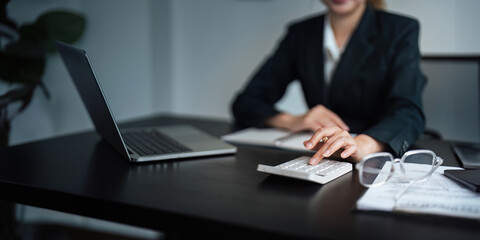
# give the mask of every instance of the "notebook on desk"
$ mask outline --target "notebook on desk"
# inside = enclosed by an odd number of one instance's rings
[[[237,152],[235,147],[207,134],[200,130],[188,125],[173,125],[156,127],[129,129],[119,129],[117,124],[110,110],[109,106],[92,68],[85,50],[79,49],[64,43],[58,42],[54,42],[81,97],[93,122],[98,133],[126,159],[132,162],[154,161],[214,155],[227,154]]]
[[[317,152],[315,151],[307,149],[304,145],[304,141],[308,140],[315,134],[311,131],[291,132],[286,130],[275,128],[261,128],[251,127],[235,132],[222,136],[222,139],[228,142],[236,144],[240,144],[258,146],[278,148],[289,150],[311,153]],[[353,138],[357,135],[353,133],[349,133]]]
[[[304,147],[303,142],[311,138],[313,132],[306,131],[304,132],[290,132],[285,130],[274,128],[256,128],[252,127],[235,132],[222,136],[222,139],[228,142],[236,144],[241,144],[259,146],[279,148],[297,151],[312,152],[316,152],[308,149]]]

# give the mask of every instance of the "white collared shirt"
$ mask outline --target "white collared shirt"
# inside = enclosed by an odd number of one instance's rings
[[[331,82],[334,72],[342,54],[344,50],[344,46],[346,46],[348,42],[346,41],[343,46],[339,47],[337,46],[334,34],[329,19],[329,15],[325,15],[323,44],[324,50],[324,70],[325,82],[328,87]]]

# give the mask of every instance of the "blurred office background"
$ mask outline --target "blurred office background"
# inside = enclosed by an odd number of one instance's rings
[[[20,23],[33,21],[41,12],[55,8],[73,9],[84,14],[87,20],[86,30],[82,38],[74,45],[87,50],[98,78],[102,85],[117,120],[126,120],[160,112],[174,113],[231,119],[229,105],[235,93],[242,88],[252,73],[273,49],[280,37],[284,34],[285,26],[290,21],[323,11],[325,7],[317,0],[115,0],[13,0],[8,9],[9,16]],[[37,91],[29,108],[16,117],[12,124],[11,145],[94,128],[89,118],[58,54],[49,54],[44,81],[51,93],[51,99],[47,100],[41,92]],[[480,33],[474,25],[480,21],[477,11],[480,7],[480,0],[387,0],[387,9],[418,18],[421,24],[421,50],[423,54],[465,54],[480,53]],[[293,85],[290,94],[279,106],[297,114],[306,111],[297,92],[298,86]]]
[[[8,15],[20,24],[33,21],[42,12],[57,8],[71,9],[83,13],[87,20],[85,35],[74,45],[87,50],[95,71],[117,120],[123,121],[158,113],[171,113],[230,120],[230,104],[234,95],[244,86],[247,80],[273,49],[282,35],[288,22],[321,12],[326,8],[317,0],[13,0],[8,7]],[[463,55],[480,54],[480,32],[476,26],[480,19],[480,0],[386,0],[387,10],[415,17],[421,22],[421,50],[423,55]],[[93,129],[93,126],[58,54],[50,54],[43,79],[52,96],[49,101],[38,90],[30,106],[13,120],[10,145],[19,144],[60,135]],[[294,113],[301,113],[306,110],[297,85],[293,85],[279,107]],[[464,89],[474,91],[470,100],[474,102],[476,135],[466,140],[478,141],[478,81]],[[43,214],[24,214],[34,219]],[[0,89],[2,93],[8,86],[2,85]]]

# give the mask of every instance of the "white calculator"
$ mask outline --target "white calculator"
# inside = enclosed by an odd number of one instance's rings
[[[321,160],[318,164],[313,166],[308,164],[310,157],[306,156],[303,156],[298,158],[291,160],[276,166],[271,166],[260,164],[258,164],[257,171],[278,175],[300,179],[315,182],[321,184],[325,184],[347,173],[352,171],[352,164],[347,162],[325,159]]]

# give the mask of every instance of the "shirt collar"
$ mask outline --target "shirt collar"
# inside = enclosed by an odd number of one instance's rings
[[[335,38],[332,27],[331,26],[329,18],[329,14],[325,15],[324,28],[324,38],[323,40],[324,48],[327,54],[337,63],[340,58],[340,56],[343,51],[343,45],[341,49],[337,46]]]

